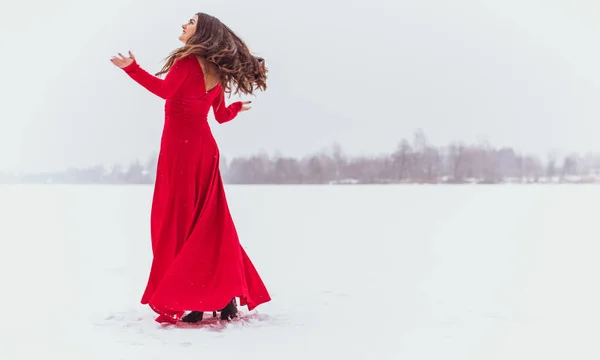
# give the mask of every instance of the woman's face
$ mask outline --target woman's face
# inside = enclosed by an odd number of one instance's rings
[[[198,16],[194,14],[194,17],[190,19],[187,23],[183,24],[182,27],[183,31],[179,38],[179,40],[185,44],[190,37],[193,36],[196,31],[196,28],[198,20]]]

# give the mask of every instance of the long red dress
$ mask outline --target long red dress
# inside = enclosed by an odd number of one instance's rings
[[[209,312],[221,310],[235,297],[240,299],[239,303],[251,310],[261,304],[272,300],[255,268],[240,244],[237,232],[229,210],[219,169],[219,150],[208,123],[208,112],[212,106],[217,122],[223,123],[234,119],[243,105],[238,101],[226,107],[223,88],[219,85],[207,92],[201,65],[197,58],[191,55],[176,61],[164,79],[153,76],[141,68],[135,61],[123,69],[131,78],[151,92],[165,100],[165,121],[162,136],[151,213],[151,232],[153,259],[148,282],[141,303],[148,304],[158,315],[155,321],[174,323],[180,320],[185,311],[200,311]]]

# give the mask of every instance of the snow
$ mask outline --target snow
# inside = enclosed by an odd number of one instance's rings
[[[598,359],[600,352],[596,342],[600,333],[599,246],[598,210],[600,187],[594,185],[306,186],[227,186],[227,194],[241,240],[274,299],[250,313],[243,307],[244,318],[227,324],[215,320],[204,326],[166,327],[154,322],[154,312],[139,303],[150,265],[149,215],[152,186],[0,185],[0,307],[3,311],[0,327],[0,360],[53,358],[60,359],[334,359]]]

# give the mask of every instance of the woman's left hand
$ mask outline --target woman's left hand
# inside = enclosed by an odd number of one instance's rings
[[[112,63],[120,68],[122,68],[126,67],[131,64],[135,61],[135,58],[131,51],[129,51],[129,57],[125,57],[120,53],[118,53],[118,57],[114,56],[110,59]]]
[[[251,109],[251,106],[247,105],[251,103],[251,101],[242,101],[242,107],[240,111],[241,112],[247,111]]]

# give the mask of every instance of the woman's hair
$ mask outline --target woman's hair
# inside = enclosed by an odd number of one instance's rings
[[[266,90],[266,79],[267,69],[263,58],[253,56],[244,42],[228,27],[215,17],[202,13],[198,13],[198,20],[195,33],[188,39],[184,46],[174,51],[166,58],[166,62],[161,71],[155,75],[159,76],[168,72],[176,60],[189,55],[193,55],[203,58],[217,67],[219,72],[221,86],[225,92],[237,94],[241,93],[253,96],[255,89]]]

